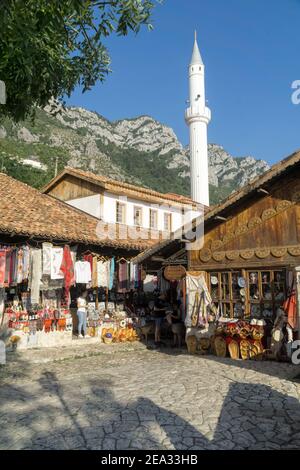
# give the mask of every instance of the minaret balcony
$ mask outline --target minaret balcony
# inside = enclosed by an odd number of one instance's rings
[[[188,124],[192,122],[201,121],[199,122],[204,122],[207,124],[210,122],[211,118],[211,112],[209,108],[207,107],[201,109],[200,110],[198,106],[192,106],[188,108],[187,108],[185,112],[185,119]]]

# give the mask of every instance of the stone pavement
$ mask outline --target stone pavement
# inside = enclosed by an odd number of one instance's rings
[[[102,345],[88,344],[78,347],[60,350],[35,350],[9,356],[7,365],[0,368],[0,449],[170,449],[300,449],[300,381],[294,378],[300,374],[299,367],[271,362],[235,361],[208,356],[190,356],[185,352],[176,353],[167,349],[156,351],[147,350],[141,343],[126,345]]]

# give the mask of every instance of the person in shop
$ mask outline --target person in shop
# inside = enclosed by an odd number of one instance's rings
[[[171,326],[171,328],[173,335],[173,345],[174,349],[176,347],[181,348],[184,335],[184,324],[181,318],[180,301],[176,301],[172,304],[171,308],[167,308],[166,313],[166,318],[168,322]]]
[[[87,296],[88,294],[87,290],[84,290],[81,295],[77,300],[77,307],[78,329],[78,337],[81,338],[88,338],[87,331]]]
[[[166,312],[169,307],[170,309],[170,307],[167,301],[165,293],[161,293],[155,301],[154,304],[153,314],[155,321],[155,340],[154,342],[155,346],[165,345],[161,341],[161,326],[163,322],[166,317]]]

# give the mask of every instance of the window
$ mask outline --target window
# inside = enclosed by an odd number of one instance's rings
[[[164,230],[170,232],[171,232],[172,228],[172,215],[169,213],[164,213]]]
[[[118,201],[116,203],[116,222],[121,224],[125,224],[125,216],[126,206],[125,204]]]
[[[137,226],[141,226],[142,224],[142,207],[134,206],[134,225]]]
[[[286,276],[284,270],[257,270],[247,270],[224,272],[213,272],[209,273],[209,288],[213,302],[220,309],[220,314],[226,317],[237,318],[254,318],[275,319],[277,308],[281,306],[286,297]]]
[[[157,229],[158,223],[158,215],[157,210],[150,209],[150,228],[153,229]]]

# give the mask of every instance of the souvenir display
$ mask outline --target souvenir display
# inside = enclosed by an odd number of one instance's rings
[[[87,251],[83,253],[77,252],[76,247],[64,246],[56,246],[46,241],[39,246],[32,247],[27,244],[19,247],[6,245],[0,247],[0,292],[1,322],[12,330],[12,337],[19,337],[21,341],[15,341],[14,345],[21,348],[51,346],[77,338],[77,322],[72,321],[77,318],[77,300],[83,290],[87,289],[87,336],[101,339],[106,342],[133,341],[138,338],[132,318],[124,311],[124,293],[128,291],[142,286],[142,268],[123,258],[117,260]],[[102,330],[107,323],[111,324],[112,331],[111,336],[102,335]]]

